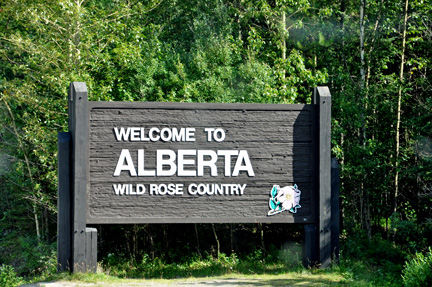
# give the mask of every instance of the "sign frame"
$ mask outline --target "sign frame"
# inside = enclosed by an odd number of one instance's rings
[[[305,243],[304,262],[308,267],[318,263],[322,267],[330,266],[332,251],[335,247],[331,240],[333,227],[331,196],[331,161],[330,150],[331,128],[331,96],[328,87],[315,87],[311,105],[271,104],[168,103],[146,102],[88,102],[87,85],[83,82],[73,82],[70,86],[68,96],[69,118],[69,132],[59,134],[59,217],[58,228],[59,240],[58,269],[79,272],[96,271],[97,260],[96,251],[97,230],[93,228],[87,228],[88,224],[97,224],[186,223],[301,223],[305,224]],[[90,136],[90,112],[94,109],[113,109],[111,108],[136,109],[203,110],[270,111],[309,110],[316,124],[312,124],[312,141],[316,143],[312,149],[312,161],[317,161],[313,166],[313,195],[317,199],[312,201],[312,212],[307,218],[294,216],[249,218],[232,217],[223,219],[219,218],[149,218],[140,220],[123,218],[122,219],[96,218],[89,216],[90,165],[89,154]]]

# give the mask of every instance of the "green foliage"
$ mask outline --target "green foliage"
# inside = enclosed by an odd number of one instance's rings
[[[91,99],[97,101],[249,102],[256,103],[309,103],[313,86],[328,85],[332,94],[332,154],[341,162],[341,199],[348,256],[360,257],[390,274],[393,267],[399,270],[406,252],[415,252],[431,245],[432,183],[432,100],[430,96],[432,57],[432,7],[428,1],[409,1],[406,48],[402,51],[404,1],[366,1],[364,31],[365,37],[364,60],[360,59],[360,7],[352,1],[270,1],[258,0],[236,1],[124,1],[84,1],[4,0],[0,8],[0,155],[0,262],[14,265],[19,274],[51,274],[38,268],[53,260],[53,244],[56,239],[57,187],[57,132],[67,129],[67,87],[71,81],[86,81]],[[138,228],[136,240],[129,239],[134,232],[127,228],[113,228],[126,244],[121,246],[109,238],[104,238],[102,253],[128,254],[132,259],[146,254],[160,258],[164,264],[185,260],[183,255],[206,250],[215,257],[213,241],[205,227],[199,229],[198,248],[189,242],[194,230],[178,240],[169,240],[167,234],[176,230],[175,225],[156,228],[144,226]],[[221,227],[218,231],[224,246],[231,246],[242,259],[245,254],[252,257],[244,265],[257,264],[261,261],[275,262],[279,250],[251,247],[263,245],[255,237],[242,246],[234,246],[227,228]],[[402,97],[399,154],[396,154],[397,97],[400,89]],[[207,266],[233,265],[231,256],[221,255],[218,261],[207,259]],[[267,233],[288,236],[281,227],[273,225],[267,229]],[[254,226],[238,225],[239,229],[252,233]],[[290,254],[281,254],[286,264],[290,265]],[[405,59],[404,72],[400,74],[402,52]],[[398,172],[398,194],[395,188],[395,173]],[[379,238],[390,239],[392,243],[385,242]],[[223,254],[233,254],[231,249]],[[367,246],[377,244],[375,249]]]
[[[381,238],[377,234],[370,241],[364,231],[358,230],[355,236],[346,237],[342,242],[341,251],[341,264],[342,272],[347,272],[347,276],[354,280],[359,276],[366,280],[376,282],[380,287],[384,281],[390,286],[399,286],[401,282],[400,276],[407,253],[390,242]],[[370,275],[371,271],[376,274]]]
[[[0,268],[0,286],[5,287],[14,287],[19,285],[23,282],[21,277],[18,277],[12,266],[8,265],[1,265]]]
[[[19,274],[29,276],[36,276],[44,278],[48,278],[57,272],[57,265],[56,244],[47,244],[44,242],[38,243],[36,238],[28,236],[26,237],[17,237],[17,234],[12,233],[2,238],[0,250],[2,250],[0,257],[0,262],[10,262],[17,266],[16,270]]]
[[[289,268],[299,268],[303,266],[302,259],[302,248],[301,244],[295,243],[290,243],[289,246],[284,246],[284,249],[280,250],[278,250],[278,259],[282,262]]]
[[[209,255],[203,260],[196,253],[192,257],[182,258],[183,263],[168,263],[159,258],[152,259],[145,253],[140,261],[133,261],[111,254],[102,260],[102,266],[109,275],[125,278],[166,278],[215,276],[226,274],[236,273],[245,274],[277,274],[285,269],[284,265],[280,262],[274,263],[265,263],[262,259],[262,254],[259,252],[255,252],[241,259],[234,253],[228,256],[224,253],[220,253],[218,259]]]
[[[403,281],[404,285],[408,287],[415,286],[430,286],[432,279],[432,249],[429,247],[428,252],[425,256],[421,253],[416,253],[415,257],[406,262],[405,266],[402,272]]]

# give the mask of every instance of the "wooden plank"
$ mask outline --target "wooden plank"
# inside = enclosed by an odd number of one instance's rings
[[[318,156],[319,164],[318,171],[319,185],[318,189],[319,193],[319,207],[318,211],[319,221],[319,259],[321,268],[325,268],[331,265],[331,153],[331,96],[328,87],[317,87],[314,91],[313,105],[314,104],[318,106],[318,147]]]
[[[196,110],[202,109],[209,110],[242,110],[246,111],[257,110],[269,111],[280,110],[294,110],[292,111],[309,109],[309,105],[297,104],[265,104],[243,103],[182,103],[178,102],[174,103],[170,102],[115,102],[115,104],[112,102],[89,102],[89,109],[98,108],[104,108],[108,109],[113,107],[117,108],[136,109],[153,109]]]
[[[72,143],[71,148],[71,171],[72,179],[71,183],[72,199],[72,266],[72,272],[86,272],[85,268],[86,224],[87,187],[88,153],[88,131],[87,88],[85,83],[81,82],[73,82],[70,86],[68,95],[69,101],[69,130],[71,134]]]
[[[315,224],[309,224],[304,226],[303,245],[303,265],[307,268],[311,268],[316,266],[318,262],[318,242],[317,229]]]
[[[109,217],[105,218],[99,217],[95,219],[89,218],[88,223],[91,224],[173,224],[196,223],[268,223],[281,223],[312,224],[316,223],[316,219],[315,215],[302,216],[304,217],[299,216],[267,217],[253,218],[255,217],[214,217],[208,218],[198,217],[194,218],[184,217],[146,218],[138,217],[140,218],[111,218]]]
[[[340,232],[340,172],[340,168],[338,163],[336,159],[332,157],[331,168],[331,202],[332,200],[331,207],[331,242],[332,258],[335,262],[339,262],[340,246],[339,238]]]
[[[86,272],[90,272],[95,273],[97,272],[97,229],[95,228],[86,228],[86,259]]]
[[[57,237],[57,272],[70,271],[71,255],[71,204],[70,181],[70,145],[71,137],[69,132],[58,132],[58,194]]]

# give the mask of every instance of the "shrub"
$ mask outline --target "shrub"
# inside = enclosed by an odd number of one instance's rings
[[[9,265],[4,265],[0,266],[0,286],[7,287],[12,287],[17,286],[21,283],[22,279],[21,277],[18,277],[13,267]]]
[[[406,262],[402,277],[403,277],[403,281],[405,286],[431,286],[432,278],[432,250],[429,246],[429,251],[426,256],[421,253],[416,253],[415,257]]]

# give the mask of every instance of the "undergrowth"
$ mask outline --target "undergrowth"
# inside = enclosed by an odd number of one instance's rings
[[[300,246],[300,250],[278,252],[284,256],[277,256],[270,254],[264,254],[261,250],[257,250],[248,255],[243,258],[238,258],[235,253],[228,255],[221,253],[216,257],[209,255],[203,258],[195,254],[190,257],[183,258],[182,262],[170,263],[165,262],[159,258],[150,259],[149,255],[145,254],[138,260],[136,259],[130,260],[126,258],[112,254],[110,254],[102,260],[102,267],[107,274],[125,278],[161,278],[168,279],[172,278],[199,277],[218,276],[228,274],[279,274],[287,271],[288,267],[293,268],[301,268],[301,254],[297,253],[302,251]],[[292,255],[288,261],[283,259],[287,252],[291,252]]]
[[[431,276],[431,251],[426,255],[419,253],[414,255],[401,248],[396,247],[393,243],[376,237],[371,240],[360,237],[354,238],[346,238],[342,241],[340,261],[325,269],[305,269],[301,263],[301,244],[293,244],[289,249],[281,250],[270,248],[266,253],[259,249],[241,257],[233,253],[229,255],[223,253],[213,256],[209,253],[204,256],[193,254],[189,256],[184,256],[177,262],[168,262],[160,258],[151,258],[147,253],[133,259],[117,254],[110,254],[99,261],[98,274],[70,274],[64,273],[58,274],[46,271],[36,276],[30,276],[23,279],[19,277],[11,266],[3,265],[0,271],[1,286],[17,286],[23,283],[57,280],[88,282],[114,281],[122,278],[139,279],[171,279],[195,277],[241,276],[256,275],[268,276],[286,274],[290,276],[312,276],[316,278],[323,274],[337,278],[338,286],[430,286],[426,285]],[[45,270],[53,270],[55,262],[48,260]],[[427,278],[422,281],[418,278]]]

